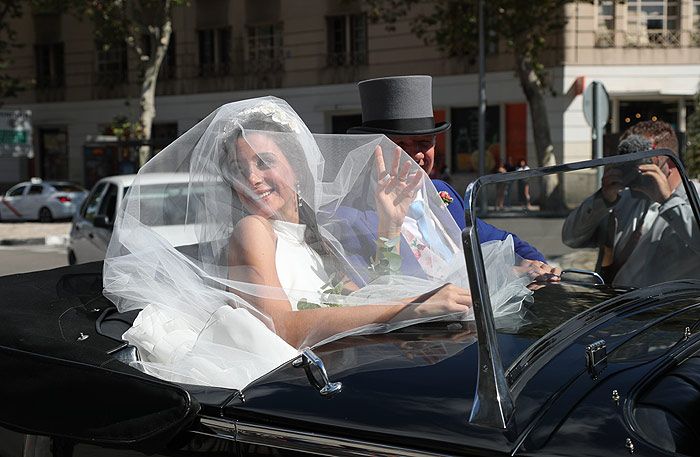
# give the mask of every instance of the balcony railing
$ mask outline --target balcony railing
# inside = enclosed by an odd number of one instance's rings
[[[595,41],[595,46],[601,48],[610,48],[615,46],[615,32],[611,30],[600,31],[596,32]]]
[[[350,67],[362,65],[366,65],[368,61],[366,52],[356,52],[352,53],[348,52],[333,52],[327,54],[327,67]]]
[[[243,81],[244,89],[250,90],[253,89],[263,89],[278,88],[282,86],[285,71],[284,66],[284,59],[281,53],[274,56],[257,56],[257,58],[251,59],[244,62],[244,76]]]
[[[650,31],[632,32],[628,31],[625,36],[625,45],[629,47],[658,48],[680,47],[681,43],[680,35],[681,37],[680,31]]]
[[[700,32],[692,31],[694,32],[690,32],[690,46],[696,47],[700,47]]]

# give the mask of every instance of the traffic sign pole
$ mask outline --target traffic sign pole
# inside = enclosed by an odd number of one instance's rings
[[[592,158],[603,158],[603,129],[609,117],[609,97],[603,84],[598,81],[593,81],[584,92],[583,99],[583,113],[587,122],[591,127],[592,149]],[[599,185],[601,184],[603,171],[602,169],[597,169],[597,180]]]

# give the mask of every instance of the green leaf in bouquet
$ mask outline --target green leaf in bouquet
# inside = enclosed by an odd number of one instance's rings
[[[302,297],[297,304],[297,308],[298,310],[302,310],[317,309],[322,307],[318,304],[310,302],[306,299]]]

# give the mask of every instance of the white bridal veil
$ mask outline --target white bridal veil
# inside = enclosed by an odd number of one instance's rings
[[[300,348],[334,340],[349,334],[383,332],[428,320],[470,319],[470,313],[429,302],[435,290],[448,283],[467,289],[468,284],[459,230],[430,180],[409,157],[382,135],[313,135],[289,105],[273,96],[223,105],[158,154],[141,169],[118,214],[104,267],[104,292],[122,311],[142,309],[125,338],[140,350],[139,368],[156,376],[177,382],[239,388],[294,357]],[[495,315],[516,311],[527,294],[527,280],[514,272],[515,257],[511,239],[483,246]],[[407,212],[396,238],[379,237],[387,212],[378,210],[378,193],[393,179],[407,186],[393,201]]]

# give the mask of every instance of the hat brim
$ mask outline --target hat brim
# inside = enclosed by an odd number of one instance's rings
[[[411,130],[398,130],[374,127],[362,126],[351,127],[347,131],[348,134],[380,134],[402,136],[407,136],[435,134],[443,132],[449,129],[452,125],[448,122],[438,122],[433,129]]]

